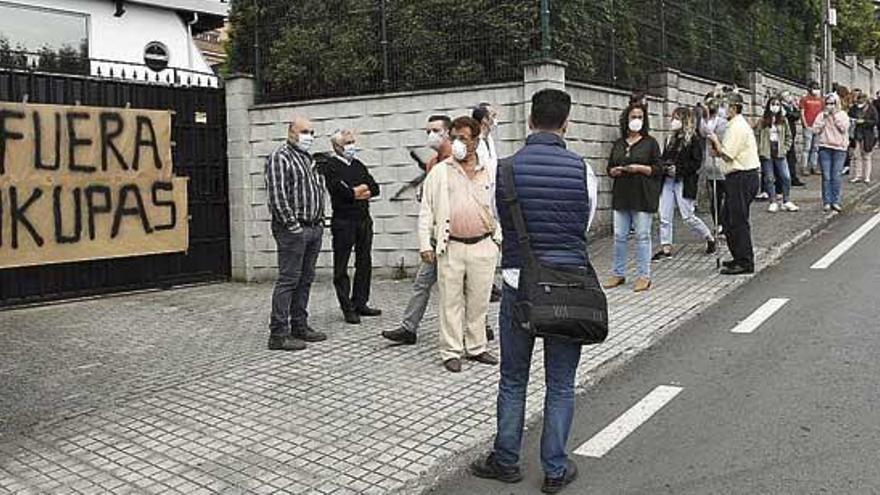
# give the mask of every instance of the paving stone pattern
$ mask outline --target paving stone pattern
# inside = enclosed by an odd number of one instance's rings
[[[295,354],[265,351],[270,285],[221,284],[123,296],[0,312],[0,493],[255,493],[344,494],[419,493],[439,476],[459,468],[462,458],[484,447],[493,435],[497,368],[467,363],[462,374],[443,372],[437,353],[437,319],[433,304],[428,310],[417,347],[390,347],[377,334],[396,325],[409,295],[409,282],[376,281],[373,302],[386,313],[359,326],[344,325],[328,280],[318,282],[312,302],[312,325],[329,333],[330,339]],[[700,253],[703,248],[679,223],[677,238],[686,240],[673,259],[654,264],[654,291],[634,295],[629,287],[611,291],[612,333],[608,341],[585,352],[577,381],[583,385],[594,370],[617,357],[646,348],[656,337],[748,280],[715,275],[713,258]],[[801,213],[772,215],[755,206],[758,258],[823,219],[816,196],[819,184],[812,180],[809,191],[798,191],[795,198],[805,208]],[[540,413],[543,394],[542,349],[537,345],[527,407],[532,420]],[[599,239],[590,248],[599,273],[607,274],[610,264],[611,239]],[[491,319],[496,320],[498,305],[493,303]]]

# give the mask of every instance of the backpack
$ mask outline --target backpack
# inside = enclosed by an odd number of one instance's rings
[[[546,266],[535,257],[530,245],[529,236],[516,192],[512,159],[507,158],[498,163],[506,184],[504,201],[511,213],[524,264],[520,271],[516,300],[513,307],[514,316],[524,330],[534,337],[550,337],[562,339],[581,345],[599,344],[606,339],[608,332],[608,316],[606,296],[599,283],[598,276],[588,260],[586,266]]]

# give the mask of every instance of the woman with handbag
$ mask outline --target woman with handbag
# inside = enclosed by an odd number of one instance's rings
[[[650,268],[652,219],[658,208],[663,170],[660,164],[660,148],[656,140],[649,135],[648,115],[644,106],[638,103],[631,103],[626,110],[628,135],[618,140],[613,146],[607,168],[608,175],[614,179],[612,194],[612,206],[614,214],[614,259],[612,275],[603,285],[607,290],[626,284],[626,269],[629,233],[632,226],[634,230],[637,248],[637,278],[633,290],[640,293],[651,288]]]
[[[661,159],[665,174],[660,201],[660,239],[661,249],[654,255],[653,260],[672,257],[673,233],[673,223],[676,206],[679,211],[685,224],[697,235],[707,243],[706,254],[714,254],[716,247],[716,241],[709,228],[695,213],[695,205],[698,189],[699,171],[702,165],[703,151],[703,144],[697,133],[695,113],[686,107],[680,107],[672,112],[670,124],[671,135],[668,140]]]
[[[853,177],[850,182],[855,183],[861,182],[870,183],[872,171],[872,153],[876,144],[877,140],[874,130],[878,122],[878,112],[870,102],[867,93],[861,93],[856,100],[856,104],[851,107],[849,112],[851,123],[855,125],[855,129],[853,133],[854,146],[853,159]]]

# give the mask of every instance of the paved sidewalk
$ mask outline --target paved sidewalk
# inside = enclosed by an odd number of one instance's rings
[[[294,354],[265,351],[270,285],[221,284],[0,312],[0,493],[295,493],[300,494],[419,493],[487,446],[493,432],[497,368],[470,363],[457,375],[444,372],[436,352],[437,318],[431,305],[417,347],[390,347],[378,334],[397,325],[409,294],[409,282],[376,282],[373,302],[386,313],[359,326],[344,325],[328,280],[318,283],[313,301],[313,326],[328,332],[331,339]],[[639,296],[626,287],[609,292],[613,329],[607,342],[584,353],[578,383],[585,386],[598,371],[614,367],[749,279],[717,276],[713,257],[702,254],[702,242],[680,245],[675,258],[654,264],[655,289]],[[819,212],[818,185],[814,177],[808,190],[797,190],[795,200],[804,208],[802,212],[769,214],[760,203],[753,209],[759,269],[767,266],[795,241],[803,241],[831,218]],[[542,350],[538,344],[528,402],[529,420],[537,419],[543,396]],[[593,261],[602,275],[610,268],[610,238],[592,243]],[[847,185],[846,196],[852,200],[867,188]],[[677,238],[692,239],[679,224]]]

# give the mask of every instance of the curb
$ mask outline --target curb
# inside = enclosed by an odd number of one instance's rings
[[[843,212],[833,212],[825,215],[811,226],[802,231],[789,240],[769,249],[766,256],[756,267],[755,274],[750,276],[736,279],[719,298],[695,305],[668,324],[656,330],[648,341],[642,345],[627,348],[606,359],[584,374],[581,382],[575,384],[575,395],[580,395],[600,382],[606,377],[622,369],[624,365],[641,353],[650,348],[667,335],[671,334],[696,318],[703,312],[767,269],[779,263],[786,254],[815,237],[826,228],[840,215],[852,211],[867,198],[880,192],[880,182],[866,188],[844,202]],[[450,480],[456,476],[466,475],[467,464],[478,459],[491,449],[493,442],[493,436],[486,438],[479,438],[477,444],[457,454],[430,469],[418,478],[389,493],[430,495],[438,483]],[[539,424],[543,417],[542,412],[527,413],[525,420],[525,432]]]

